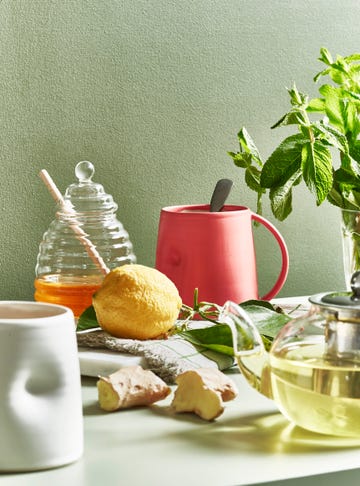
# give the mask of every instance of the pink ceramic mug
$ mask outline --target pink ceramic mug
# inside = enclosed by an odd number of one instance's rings
[[[273,288],[260,299],[269,300],[280,291],[286,279],[289,266],[288,252],[284,239],[275,227],[264,218],[254,213],[247,207],[231,205],[225,205],[221,212],[209,212],[209,205],[167,206],[161,210],[156,255],[156,268],[169,277],[177,287],[184,303],[191,306],[193,302],[194,289],[198,287],[200,300],[216,303],[222,306],[228,299],[238,303],[251,299],[259,299],[255,253],[252,228],[252,220],[260,222],[274,235],[280,247],[282,258],[281,270]]]

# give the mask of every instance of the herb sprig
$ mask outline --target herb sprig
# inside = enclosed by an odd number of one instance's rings
[[[229,326],[218,321],[222,309],[219,305],[207,302],[198,302],[198,289],[194,290],[194,301],[193,308],[183,305],[178,326],[174,329],[174,333],[179,334],[184,338],[196,345],[225,354],[233,356],[232,339],[232,334]],[[285,314],[281,308],[272,304],[268,301],[254,300],[249,300],[239,304],[247,313],[258,329],[263,341],[265,348],[269,349],[275,337],[284,325],[293,318],[289,315]],[[187,325],[198,316],[206,321],[210,321],[213,325],[197,328],[192,328]]]
[[[275,128],[293,125],[297,127],[296,133],[284,139],[264,163],[252,138],[244,127],[238,132],[239,152],[228,152],[236,166],[245,170],[245,181],[249,188],[257,193],[257,212],[262,213],[262,197],[269,191],[271,209],[275,217],[282,222],[292,211],[292,190],[303,180],[310,191],[315,195],[316,204],[320,205],[326,200],[340,208],[360,210],[360,78],[360,52],[344,57],[338,55],[334,61],[327,48],[321,48],[319,60],[327,66],[314,77],[315,82],[324,77],[329,77],[332,84],[325,83],[319,87],[319,96],[313,99],[298,90],[295,84],[288,91],[291,109],[270,128]],[[339,152],[339,160],[334,161],[331,148]],[[321,119],[312,119],[313,114],[322,115]]]

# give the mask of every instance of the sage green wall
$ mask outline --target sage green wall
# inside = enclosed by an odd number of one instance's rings
[[[74,165],[81,160],[90,160],[96,165],[96,182],[101,182],[119,204],[118,216],[130,234],[140,263],[153,266],[159,210],[163,205],[208,202],[217,178],[232,177],[236,185],[229,200],[255,208],[255,195],[244,186],[242,173],[234,167],[226,152],[237,148],[236,134],[242,125],[246,125],[266,159],[285,132],[268,128],[288,109],[287,87],[295,81],[300,89],[313,95],[317,92],[311,77],[322,68],[317,59],[320,47],[325,45],[334,54],[346,55],[360,50],[360,2],[356,0],[28,0],[3,0],[0,4],[0,182],[1,232],[0,237],[1,299],[32,299],[34,268],[39,242],[54,214],[54,204],[38,176],[39,170],[46,167],[62,191],[74,180]],[[326,204],[318,208],[303,186],[295,194],[294,213],[283,224],[275,221],[265,201],[265,216],[275,223],[287,241],[291,260],[289,277],[281,295],[313,293],[344,286],[338,211]],[[256,233],[261,289],[269,288],[277,271],[277,249],[260,228]]]

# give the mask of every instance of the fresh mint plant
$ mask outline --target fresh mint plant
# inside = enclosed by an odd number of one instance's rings
[[[249,188],[257,193],[257,212],[262,213],[262,197],[268,192],[273,214],[280,221],[286,219],[292,211],[292,190],[303,181],[314,196],[318,206],[326,200],[343,209],[360,210],[360,77],[360,53],[344,57],[338,56],[334,61],[327,48],[321,48],[319,59],[326,67],[314,77],[315,83],[326,77],[330,82],[319,86],[319,97],[311,98],[298,90],[295,84],[288,92],[290,99],[290,110],[270,128],[293,126],[297,131],[283,140],[266,161],[262,159],[253,139],[244,127],[238,132],[239,152],[228,152],[236,166],[245,170],[245,181]],[[334,149],[339,156],[333,159]]]

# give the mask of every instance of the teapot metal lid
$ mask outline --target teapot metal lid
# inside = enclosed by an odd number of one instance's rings
[[[69,203],[77,212],[98,211],[116,211],[118,207],[111,195],[105,193],[104,187],[100,184],[91,181],[95,171],[94,165],[88,161],[80,161],[75,168],[75,174],[78,180],[67,188],[64,196],[64,200]]]
[[[352,292],[334,292],[317,294],[309,298],[309,301],[314,304],[324,307],[337,308],[337,309],[360,311],[360,271],[356,271],[352,276],[350,283],[351,288]]]
[[[353,355],[359,353],[360,345],[360,271],[356,271],[352,276],[350,283],[352,292],[337,292],[318,294],[309,298],[311,303],[319,306],[324,313],[331,317],[326,320],[326,330],[325,334],[326,342],[326,354],[329,359],[344,359],[352,358]]]

